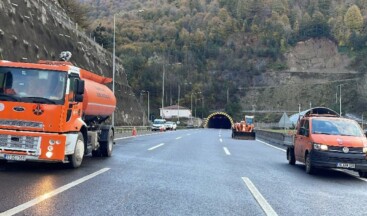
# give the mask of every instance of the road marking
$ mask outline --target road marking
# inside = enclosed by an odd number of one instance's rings
[[[223,142],[223,140],[221,139],[218,140],[221,142]]]
[[[151,134],[146,134],[134,136],[129,136],[125,137],[115,138],[114,141],[126,139],[140,137],[149,136],[158,134],[160,133],[149,133]]]
[[[250,179],[246,177],[242,177],[242,179],[245,183],[247,187],[250,191],[263,210],[267,216],[277,216],[277,214],[274,210],[262,195],[257,189]]]
[[[353,171],[349,170],[335,169],[336,170],[342,172],[358,179],[363,181],[367,182],[367,179],[363,178],[360,177],[356,175]]]
[[[190,136],[192,134],[188,133],[187,136]]]
[[[162,144],[159,144],[155,146],[148,149],[150,151],[151,151],[164,145],[164,143],[160,143]]]
[[[227,148],[225,147],[223,147],[223,149],[226,154],[227,155],[231,155],[231,154]]]
[[[273,148],[277,149],[281,151],[286,152],[286,150],[281,148],[276,147],[270,144],[260,140],[255,140],[269,146]]]
[[[50,192],[44,194],[36,198],[4,212],[0,213],[0,216],[7,216],[14,215],[39,203],[54,196],[67,190],[82,183],[99,175],[109,170],[111,168],[104,168],[100,170],[84,177],[74,181],[70,183],[56,189]]]
[[[177,137],[176,140],[178,140],[182,138],[183,137]]]

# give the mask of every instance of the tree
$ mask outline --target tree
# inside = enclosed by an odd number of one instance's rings
[[[352,30],[359,31],[360,31],[363,25],[363,18],[361,14],[361,12],[358,6],[356,5],[352,5],[347,11],[344,17],[344,21],[347,27]]]

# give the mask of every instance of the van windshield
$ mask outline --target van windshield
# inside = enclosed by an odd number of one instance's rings
[[[0,67],[0,100],[5,100],[40,103],[62,104],[67,80],[67,73],[64,72],[34,69],[14,68],[4,67]]]
[[[360,137],[364,136],[362,131],[360,127],[356,122],[345,119],[313,119],[312,122],[312,133],[315,134],[337,135],[346,136],[353,136]]]

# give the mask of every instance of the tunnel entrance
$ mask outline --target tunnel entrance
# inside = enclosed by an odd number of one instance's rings
[[[232,118],[226,113],[222,112],[216,112],[218,113],[214,113],[208,116],[206,123],[206,127],[208,128],[221,129],[231,129],[233,122]]]

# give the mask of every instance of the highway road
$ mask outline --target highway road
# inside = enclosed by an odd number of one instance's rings
[[[131,138],[117,139],[112,158],[98,158],[86,157],[81,167],[74,170],[59,164],[27,163],[8,163],[0,166],[0,215],[148,215],[265,215],[367,215],[367,180],[359,178],[353,173],[335,170],[321,171],[316,175],[306,175],[303,164],[288,165],[284,150],[260,141],[233,140],[229,130],[211,129],[193,129],[168,132],[158,132],[153,134]]]

